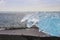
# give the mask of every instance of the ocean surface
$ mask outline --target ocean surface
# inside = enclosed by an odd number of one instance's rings
[[[20,22],[22,18],[23,18],[25,14],[19,13],[0,13],[0,27],[20,27],[21,26],[21,22]]]

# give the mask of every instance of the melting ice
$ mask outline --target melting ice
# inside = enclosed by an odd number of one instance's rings
[[[41,31],[42,29],[44,33],[45,32],[53,36],[59,36],[60,38],[60,13],[36,13],[34,14],[30,14],[25,16],[21,21],[22,22],[26,21],[27,19],[27,27],[31,27],[33,25],[37,25],[37,28],[38,26]]]

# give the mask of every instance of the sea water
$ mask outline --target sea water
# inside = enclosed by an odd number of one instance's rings
[[[19,13],[0,13],[0,27],[20,27],[21,25],[21,23],[20,22],[24,15],[25,14]]]

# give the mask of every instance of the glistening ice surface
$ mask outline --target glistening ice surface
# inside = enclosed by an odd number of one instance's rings
[[[27,26],[30,27],[33,25],[37,25],[37,28],[38,26],[40,30],[43,30],[43,32],[47,33],[53,36],[57,36],[60,37],[60,12],[42,12],[40,13],[36,13],[27,15],[20,21],[22,22],[27,21]]]

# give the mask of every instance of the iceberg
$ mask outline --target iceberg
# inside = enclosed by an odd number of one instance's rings
[[[26,15],[21,21],[22,22],[26,21],[27,19],[27,27],[32,27],[32,25],[37,25],[38,28],[39,26],[39,30],[44,30],[42,32],[48,33],[49,34],[53,36],[57,36],[60,37],[60,13],[48,13],[50,12],[46,13],[47,12],[39,13],[38,11],[38,13]]]

